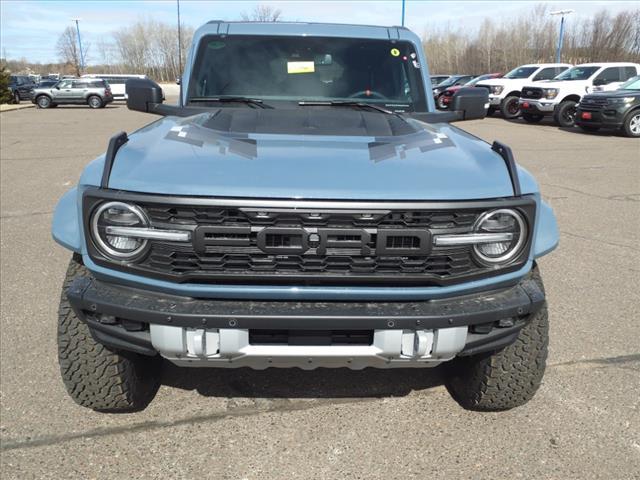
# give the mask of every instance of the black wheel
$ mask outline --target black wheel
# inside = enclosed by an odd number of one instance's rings
[[[600,130],[600,127],[598,126],[586,125],[578,125],[580,129],[586,132],[596,132]]]
[[[38,97],[37,96],[36,103],[39,109],[40,108],[45,109],[50,107],[52,102],[50,98],[46,95],[42,95]]]
[[[13,94],[13,103],[18,104],[20,103],[21,99],[18,91],[15,91]]]
[[[640,137],[640,110],[635,110],[626,116],[623,126],[623,131],[627,136],[636,138]]]
[[[522,117],[527,123],[538,123],[543,120],[544,116],[545,115],[535,114],[530,114],[524,113],[523,112]]]
[[[103,105],[102,99],[98,96],[94,95],[91,95],[87,100],[88,105],[92,108],[97,109],[102,107]]]
[[[110,412],[124,412],[141,410],[145,408],[155,395],[159,384],[159,357],[148,357],[128,352],[121,352],[107,348],[94,340],[86,324],[76,316],[67,299],[66,292],[71,283],[76,277],[89,275],[88,270],[74,258],[70,263],[64,281],[58,316],[58,357],[63,381],[69,394],[79,405],[99,411]]]
[[[513,119],[519,116],[520,112],[519,101],[519,96],[512,95],[505,98],[501,104],[500,108],[503,118],[508,119]]]
[[[527,403],[535,394],[541,383],[545,370],[548,346],[548,317],[546,303],[537,313],[533,314],[526,325],[520,332],[516,342],[500,350],[467,357],[460,357],[450,362],[446,385],[453,398],[465,409],[480,411],[498,411],[511,409]],[[543,289],[538,269],[534,267],[531,274]]]
[[[444,98],[445,98],[444,94],[442,94],[438,96],[436,101],[438,109],[444,110],[448,109],[448,104],[444,103]]]
[[[576,109],[577,103],[573,101],[563,101],[556,109],[554,113],[554,119],[557,124],[562,127],[569,128],[575,126],[575,121]]]

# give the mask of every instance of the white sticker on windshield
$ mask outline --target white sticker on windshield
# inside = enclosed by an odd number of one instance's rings
[[[287,63],[287,71],[289,74],[310,73],[315,73],[315,65],[313,61],[292,61]]]

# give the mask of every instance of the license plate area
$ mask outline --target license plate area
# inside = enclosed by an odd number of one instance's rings
[[[249,345],[314,346],[351,345],[360,345],[369,346],[373,344],[373,330],[285,330],[263,329],[249,329]]]

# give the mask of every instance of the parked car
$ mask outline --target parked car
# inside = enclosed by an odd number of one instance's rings
[[[134,78],[147,78],[146,75],[126,74],[86,74],[81,78],[99,78],[107,81],[112,91],[113,96],[115,100],[125,100],[126,96],[125,85],[127,81]]]
[[[63,79],[51,87],[35,88],[32,93],[32,102],[36,104],[39,108],[47,108],[65,104],[86,104],[93,108],[102,108],[113,101],[113,96],[110,87],[104,80],[98,79]]]
[[[58,83],[58,80],[44,79],[39,82],[34,88],[50,88],[54,86]]]
[[[435,99],[445,90],[450,87],[455,86],[463,86],[475,77],[475,75],[452,75],[447,79],[438,84],[432,88],[433,94]]]
[[[232,23],[209,22],[194,33],[180,106],[163,104],[162,87],[147,78],[127,81],[128,109],[165,116],[134,133],[114,135],[105,154],[86,167],[78,185],[63,196],[54,211],[52,237],[72,253],[61,296],[57,333],[62,377],[70,396],[81,405],[101,411],[124,411],[144,408],[157,392],[161,357],[179,366],[238,367],[362,368],[427,367],[447,362],[446,384],[459,404],[475,410],[504,410],[524,404],[534,395],[543,377],[548,344],[548,325],[544,288],[536,260],[558,244],[557,221],[530,174],[517,166],[509,148],[497,141],[492,146],[448,123],[485,117],[488,92],[480,88],[459,89],[451,112],[437,112],[431,106],[428,63],[419,37],[405,28],[307,23]]]
[[[630,63],[601,63],[581,64],[568,70],[549,82],[533,86],[526,85],[523,89],[519,104],[525,120],[530,123],[540,122],[545,116],[552,116],[556,124],[562,127],[572,127],[575,121],[576,107],[582,96],[595,87],[602,91],[615,90],[624,82],[631,78],[640,74],[640,64]]]
[[[454,94],[461,88],[473,87],[479,82],[485,80],[502,77],[502,73],[492,73],[478,76],[474,78],[466,84],[462,85],[458,85],[446,88],[436,99],[436,104],[439,109],[444,110],[448,109],[449,106],[452,101]]]
[[[499,109],[504,119],[512,119],[520,116],[520,110],[519,101],[522,88],[532,82],[538,82],[555,78],[556,76],[570,68],[571,64],[561,64],[552,63],[548,64],[529,64],[520,66],[514,69],[499,79],[484,80],[477,83],[477,87],[482,87],[488,89],[490,93],[489,98],[490,103],[489,116],[495,111]]]
[[[431,83],[432,87],[434,87],[448,79],[452,75],[431,75],[430,78]]]
[[[14,103],[18,103],[22,100],[29,100],[31,91],[35,85],[31,79],[28,75],[10,75],[9,88]]]
[[[626,136],[640,138],[640,76],[635,76],[620,86],[618,90],[599,92],[583,96],[577,107],[575,121],[576,125],[582,129],[589,132],[599,131],[600,128],[622,130]]]

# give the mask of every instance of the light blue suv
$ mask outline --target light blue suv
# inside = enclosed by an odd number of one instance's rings
[[[183,366],[274,368],[278,367],[417,368],[446,364],[448,389],[463,407],[478,410],[504,410],[523,404],[533,396],[543,377],[549,339],[544,289],[535,260],[553,250],[559,241],[556,220],[529,173],[515,164],[510,148],[496,141],[492,146],[450,124],[454,121],[483,118],[488,108],[487,91],[476,88],[458,90],[449,112],[435,112],[426,60],[419,38],[406,28],[302,23],[207,23],[195,33],[182,81],[179,105],[165,105],[161,88],[148,78],[127,81],[128,108],[163,116],[130,136],[123,132],[112,137],[106,152],[87,166],[77,186],[62,197],[55,211],[52,237],[73,254],[63,288],[58,329],[59,359],[64,383],[76,403],[101,411],[142,410],[157,391],[161,359]]]

